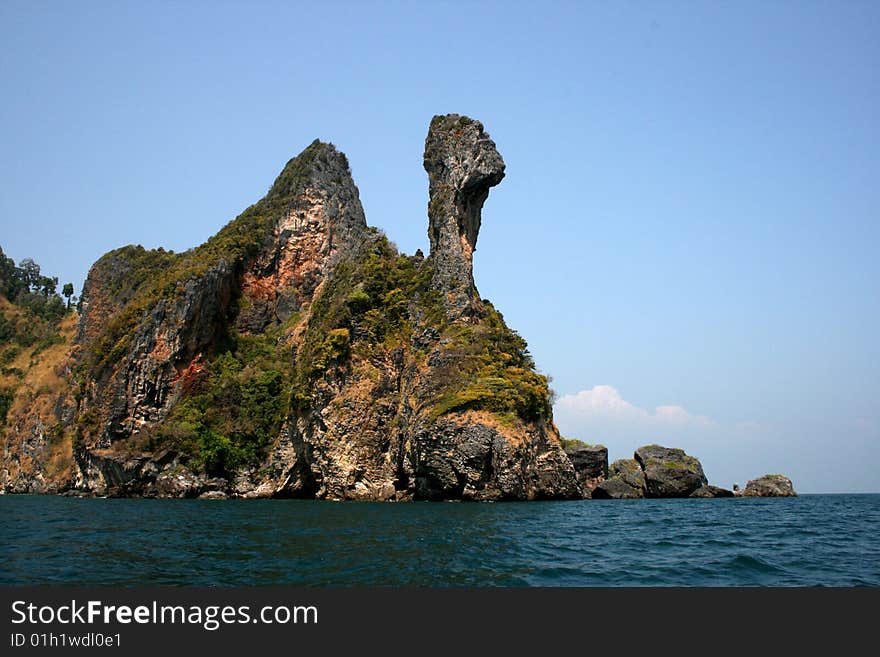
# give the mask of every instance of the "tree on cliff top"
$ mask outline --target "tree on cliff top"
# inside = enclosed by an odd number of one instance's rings
[[[17,267],[13,260],[4,254],[0,246],[0,294],[13,303],[40,318],[54,324],[60,320],[68,309],[57,292],[58,278],[43,275],[39,264],[30,258],[24,258]]]

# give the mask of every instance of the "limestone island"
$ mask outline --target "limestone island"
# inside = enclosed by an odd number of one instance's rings
[[[284,167],[267,194],[201,245],[182,253],[130,245],[107,253],[90,268],[78,308],[50,322],[14,299],[34,297],[42,279],[20,271],[0,252],[0,441],[0,492],[92,496],[239,498],[287,497],[344,500],[507,500],[730,496],[735,493],[709,485],[698,460],[679,450],[656,446],[639,447],[633,460],[608,461],[606,449],[563,440],[553,422],[548,378],[537,372],[526,343],[474,286],[472,261],[488,191],[505,177],[505,163],[482,124],[463,115],[434,116],[425,142],[424,165],[429,181],[428,228],[430,254],[402,255],[380,230],[367,225],[347,158],[331,144],[315,141]],[[790,480],[777,474],[748,482],[742,496],[795,495]]]

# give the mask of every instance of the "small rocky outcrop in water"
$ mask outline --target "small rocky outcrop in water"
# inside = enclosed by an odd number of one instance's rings
[[[609,470],[608,479],[599,483],[592,493],[593,499],[633,499],[645,497],[646,487],[645,475],[638,462],[633,459],[621,459],[613,462]]]
[[[647,445],[636,450],[634,459],[624,459],[613,462],[609,469],[607,478],[596,485],[590,496],[594,499],[627,499],[647,497],[656,498],[681,498],[769,497],[796,496],[790,479],[782,475],[769,475],[750,481],[743,491],[733,491],[709,484],[698,459],[688,455],[681,449],[664,447],[659,445]]]
[[[738,492],[739,496],[746,497],[793,497],[797,495],[789,478],[780,474],[768,474],[748,482],[744,490]]]
[[[715,486],[709,485],[704,485],[689,495],[689,497],[696,498],[711,498],[734,497],[733,491]]]
[[[686,497],[708,483],[699,460],[686,454],[682,449],[668,448],[657,445],[648,445],[635,450],[635,458],[645,474],[646,484],[646,497]]]
[[[606,447],[601,445],[591,445],[578,441],[567,441],[565,452],[574,467],[584,498],[591,498],[593,490],[608,477],[608,451]]]

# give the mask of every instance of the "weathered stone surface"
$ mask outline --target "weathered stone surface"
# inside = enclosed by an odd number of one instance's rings
[[[688,496],[694,498],[710,498],[733,497],[734,493],[730,490],[710,485],[703,485]]]
[[[631,486],[621,478],[612,478],[599,483],[592,493],[592,499],[638,499],[644,497],[644,490]]]
[[[93,450],[79,449],[75,455],[78,473],[75,489],[85,494],[113,497],[195,497],[204,496],[215,498],[227,496],[228,482],[222,478],[209,478],[205,475],[195,473],[180,463],[176,454],[166,451],[155,454],[132,456],[110,450]]]
[[[224,320],[227,315],[233,292],[234,277],[232,268],[222,259],[201,277],[187,281],[183,292],[172,304],[161,298],[152,310],[150,319],[141,324],[132,340],[132,344],[123,368],[118,369],[108,387],[111,392],[105,428],[96,443],[96,447],[109,447],[113,441],[127,438],[140,427],[162,419],[179,396],[179,372],[194,364],[197,368],[202,353],[220,339]],[[83,410],[88,411],[91,405],[84,403]]]
[[[165,471],[156,478],[155,485],[156,491],[159,497],[172,498],[197,497],[201,494],[202,482],[198,477],[185,467],[181,466],[176,466]]]
[[[425,145],[424,166],[429,176],[429,238],[434,271],[434,284],[444,295],[444,300],[451,313],[462,314],[479,301],[474,282],[472,261],[481,223],[481,210],[491,187],[497,185],[504,177],[505,165],[493,142],[478,121],[455,114],[433,117]]]
[[[519,499],[574,499],[581,497],[572,465],[557,444],[548,437],[534,434],[514,436],[508,434],[485,414],[466,414],[449,417],[415,432],[412,438],[414,443],[413,466],[416,499],[514,500]]]
[[[796,494],[791,481],[788,477],[780,474],[768,474],[753,480],[749,481],[745,488],[740,494],[744,497],[794,497]]]
[[[317,288],[339,261],[352,255],[367,238],[367,226],[357,187],[352,179],[347,158],[332,145],[315,142],[310,147],[316,151],[308,170],[308,182],[298,191],[298,176],[293,173],[300,165],[296,158],[291,160],[279,176],[267,199],[291,197],[275,227],[273,240],[249,266],[242,277],[241,288],[245,300],[236,319],[236,327],[255,334],[269,326],[283,323],[312,300]]]
[[[605,446],[580,444],[574,446],[566,447],[565,452],[571,461],[582,489],[582,493],[585,498],[590,498],[595,487],[608,476],[608,451]]]
[[[648,445],[635,450],[635,458],[645,474],[646,484],[646,497],[686,497],[708,483],[699,460],[694,457],[686,455],[681,449],[663,447],[658,445]]]
[[[619,478],[629,485],[637,489],[644,491],[646,490],[646,481],[644,473],[637,461],[633,459],[618,459],[613,462],[609,469],[609,478]]]
[[[628,499],[645,497],[646,483],[644,473],[636,460],[630,459],[620,459],[613,462],[610,467],[607,480],[599,483],[592,493],[593,499]]]
[[[164,419],[184,388],[201,374],[203,356],[226,335],[231,317],[237,312],[236,327],[244,331],[260,331],[283,322],[309,301],[334,264],[359,248],[365,238],[366,220],[345,156],[330,144],[314,143],[298,158],[291,160],[276,180],[264,203],[290,197],[275,225],[273,237],[242,273],[238,266],[220,257],[197,276],[190,277],[171,301],[159,297],[146,312],[134,330],[127,353],[120,365],[102,374],[108,380],[91,382],[80,406],[79,415],[94,414],[94,435],[86,428],[85,445],[92,448],[109,448],[114,441],[125,440],[143,427]],[[84,289],[78,340],[85,345],[119,314],[133,295],[132,285],[150,285],[132,271],[149,256],[151,261],[161,259],[157,251],[150,254],[131,246],[105,255],[90,271]],[[308,154],[308,167],[299,161]],[[240,296],[236,309],[231,301]]]

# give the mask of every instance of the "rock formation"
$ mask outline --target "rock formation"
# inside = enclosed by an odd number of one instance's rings
[[[684,450],[654,445],[648,445],[635,450],[635,458],[646,477],[646,497],[686,497],[708,483],[699,460],[685,454]]]
[[[730,490],[710,485],[703,485],[688,496],[694,498],[711,498],[734,497],[734,493]]]
[[[797,495],[789,478],[780,474],[768,474],[748,482],[744,490],[737,492],[739,496],[746,497],[793,497]]]
[[[203,366],[202,358],[227,336],[230,321],[243,331],[253,333],[284,322],[312,298],[318,285],[327,276],[332,259],[351,253],[364,238],[366,222],[345,156],[331,146],[315,142],[301,155],[287,164],[261,205],[264,212],[278,215],[256,245],[241,244],[238,238],[244,230],[258,232],[268,217],[258,217],[253,207],[204,245],[176,258],[148,252],[138,247],[125,247],[102,257],[91,269],[83,290],[83,308],[78,339],[95,375],[85,381],[89,391],[80,403],[80,417],[86,416],[84,441],[87,447],[109,448],[111,444],[165,418],[183,391],[180,381],[196,376]],[[148,289],[154,276],[169,266],[176,273],[173,293]],[[108,337],[104,325],[130,320]],[[255,257],[237,252],[242,246],[255,249]],[[136,312],[148,313],[149,321],[137,321]]]
[[[500,183],[504,176],[505,165],[493,142],[485,132],[481,123],[457,114],[437,116],[432,120],[425,146],[424,165],[429,177],[429,234],[434,286],[444,294],[444,302],[451,313],[461,314],[479,302],[473,278],[473,256],[481,224],[481,210],[491,187]]]
[[[174,497],[303,497],[376,500],[439,499],[500,500],[582,497],[581,487],[552,422],[547,378],[536,372],[524,340],[506,326],[500,313],[476,295],[471,264],[480,224],[480,211],[489,189],[503,178],[504,164],[479,122],[451,114],[432,120],[424,152],[431,199],[429,210],[430,258],[402,256],[378,230],[368,227],[345,156],[329,144],[316,141],[284,167],[268,194],[202,245],[182,254],[126,246],[107,254],[92,267],[85,287],[79,329],[57,364],[67,363],[50,397],[17,402],[5,432],[0,486],[10,491]]]
[[[645,497],[646,489],[645,475],[638,462],[633,459],[621,459],[613,462],[609,470],[609,476],[604,482],[600,482],[592,493],[593,499],[633,499]]]
[[[71,314],[40,348],[23,350],[1,345],[5,368],[0,371],[0,492],[173,497],[290,497],[373,500],[503,500],[720,496],[730,493],[708,485],[699,461],[680,450],[651,445],[637,449],[634,460],[609,461],[606,448],[568,441],[566,452],[553,421],[547,377],[537,373],[525,341],[506,325],[500,312],[477,294],[472,265],[485,198],[504,176],[504,163],[480,122],[453,114],[433,118],[425,144],[424,165],[429,177],[429,258],[401,255],[380,231],[367,225],[346,157],[332,145],[316,141],[286,165],[267,194],[202,245],[182,253],[128,246],[110,252],[93,264],[84,288],[78,327]],[[795,495],[788,478],[769,475],[749,483],[742,496]],[[0,295],[3,331],[28,320]]]
[[[598,484],[592,495],[594,499],[626,499],[648,497],[658,498],[693,497],[716,497],[723,496],[722,489],[713,486],[709,486],[699,460],[686,454],[680,449],[663,447],[658,445],[649,445],[638,448],[635,452],[634,459],[617,460],[611,465],[608,478]]]
[[[565,451],[575,469],[582,493],[584,498],[591,498],[593,490],[608,477],[608,449],[602,445],[589,445],[576,440],[571,446],[566,446]]]

